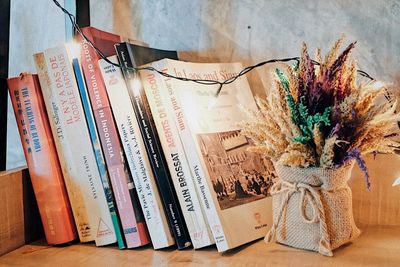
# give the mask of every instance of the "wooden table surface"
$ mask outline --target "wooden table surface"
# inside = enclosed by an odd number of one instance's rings
[[[58,267],[79,266],[155,266],[159,267],[164,266],[277,266],[377,266],[400,266],[400,226],[369,226],[360,228],[364,231],[361,236],[351,244],[345,246],[334,251],[334,257],[325,257],[313,252],[299,250],[276,244],[265,244],[263,240],[256,241],[229,252],[221,254],[217,252],[215,247],[198,250],[189,250],[179,251],[172,248],[158,251],[154,251],[151,247],[129,250],[120,250],[116,247],[104,247],[98,248],[91,244],[76,244],[64,247],[52,247],[46,246],[44,241],[24,246],[1,257],[0,258],[0,266],[54,266]]]

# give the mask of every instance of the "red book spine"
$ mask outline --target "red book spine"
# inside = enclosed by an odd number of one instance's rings
[[[127,168],[123,155],[122,147],[115,124],[105,86],[98,61],[98,57],[94,49],[79,35],[76,35],[81,46],[81,63],[94,115],[100,138],[101,145],[103,150],[114,193],[116,198],[117,207],[128,248],[141,246],[149,243],[150,239],[141,209],[136,190]],[[81,29],[85,35],[107,56],[115,54],[114,44],[120,42],[120,37],[116,35],[108,33],[89,27]]]
[[[8,79],[8,84],[12,105],[14,110],[21,139],[33,187],[45,233],[47,242],[52,245],[68,243],[77,238],[77,234],[71,209],[66,189],[51,130],[42,96],[37,75],[27,74],[20,74],[22,76]]]

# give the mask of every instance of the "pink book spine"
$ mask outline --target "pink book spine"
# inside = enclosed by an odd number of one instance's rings
[[[139,214],[142,211],[134,206],[133,200],[136,193],[133,183],[130,178],[123,156],[122,145],[118,137],[118,134],[112,114],[105,86],[102,77],[101,71],[98,64],[98,60],[95,52],[86,41],[78,36],[81,46],[81,57],[82,67],[86,82],[87,88],[99,134],[100,140],[105,157],[106,162],[116,200],[117,207],[128,249],[129,248],[141,246],[149,243],[150,241],[145,222],[138,220]],[[85,28],[86,34],[90,36],[90,28]]]

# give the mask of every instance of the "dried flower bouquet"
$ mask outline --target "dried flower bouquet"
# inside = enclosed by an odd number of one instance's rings
[[[352,197],[351,190],[347,183],[350,177],[354,160],[365,174],[367,188],[370,187],[368,171],[362,156],[368,153],[394,153],[400,144],[392,138],[397,135],[397,123],[400,119],[400,114],[396,114],[396,101],[392,103],[386,100],[378,101],[386,92],[384,85],[378,81],[357,82],[357,68],[354,62],[349,63],[349,56],[356,43],[352,43],[338,56],[338,52],[343,39],[339,39],[323,60],[319,49],[314,62],[310,57],[304,43],[299,63],[293,67],[286,66],[282,69],[276,69],[276,80],[266,99],[256,98],[259,111],[247,111],[251,120],[242,124],[243,133],[254,141],[255,145],[250,150],[268,156],[273,160],[279,179],[270,189],[273,207],[273,224],[265,239],[268,243],[275,237],[277,242],[294,247],[316,251],[327,256],[332,256],[334,249],[357,238],[360,232],[355,223],[352,211]]]
[[[266,99],[257,97],[256,101],[260,111],[256,112],[247,111],[251,120],[242,124],[244,134],[254,140],[255,146],[250,150],[266,155],[274,161],[287,166],[308,167],[337,168],[354,158],[365,175],[367,187],[370,187],[368,171],[362,156],[368,153],[394,153],[400,146],[393,138],[397,133],[397,123],[400,119],[400,114],[396,114],[396,108],[397,102],[377,101],[379,97],[384,95],[386,91],[383,83],[376,81],[357,82],[357,67],[355,62],[349,62],[349,56],[356,43],[351,43],[339,56],[338,53],[343,39],[339,39],[323,60],[320,50],[316,51],[315,61],[311,59],[307,51],[307,46],[303,44],[300,61],[295,67],[286,66],[282,69],[276,69],[276,86],[271,89]]]

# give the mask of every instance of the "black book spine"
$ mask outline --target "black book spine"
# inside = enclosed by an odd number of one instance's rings
[[[175,191],[172,183],[172,179],[168,170],[166,160],[163,152],[161,146],[152,116],[148,105],[146,96],[142,88],[136,94],[131,85],[131,79],[141,79],[135,71],[122,68],[123,73],[131,99],[134,110],[145,145],[160,194],[172,232],[176,241],[178,249],[183,249],[191,245],[191,241]],[[134,65],[132,57],[132,53],[129,52],[130,48],[124,43],[115,45],[120,64],[125,67],[133,67]]]

